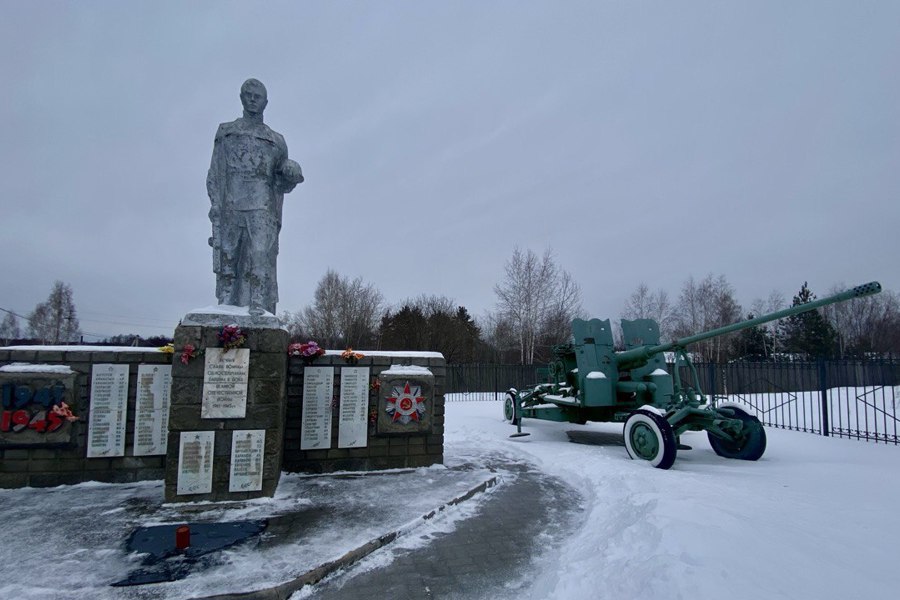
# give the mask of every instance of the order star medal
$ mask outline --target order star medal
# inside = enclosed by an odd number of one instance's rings
[[[399,422],[403,424],[407,424],[411,421],[419,421],[421,416],[425,411],[425,398],[421,396],[421,386],[412,386],[407,381],[402,388],[399,386],[394,386],[392,390],[392,396],[386,397],[386,411],[391,417],[393,422]]]

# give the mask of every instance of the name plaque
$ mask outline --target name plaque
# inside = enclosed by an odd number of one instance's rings
[[[343,367],[340,372],[341,377],[340,386],[340,401],[338,447],[343,448],[363,447],[367,446],[368,419],[367,408],[368,410],[369,367]]]
[[[92,371],[87,449],[87,458],[124,456],[129,368],[128,364],[94,364]]]
[[[176,495],[184,495],[211,493],[212,489],[213,459],[215,431],[201,431],[199,432],[181,432],[180,436]]]
[[[232,432],[231,461],[229,484],[229,492],[241,492],[258,491],[262,490],[263,470],[263,462],[265,442],[265,430],[236,430]]]
[[[334,372],[334,367],[305,367],[304,374],[303,401],[301,419],[301,450],[316,449],[329,449],[331,445],[331,424],[332,416],[331,405],[333,392]]]
[[[246,413],[250,350],[245,348],[226,350],[219,348],[206,348],[205,353],[205,367],[201,411],[201,418],[215,419],[244,418]]]
[[[169,409],[170,405],[171,373],[172,365],[152,365],[142,364],[138,366],[133,451],[133,456],[162,455],[166,454],[167,446]]]

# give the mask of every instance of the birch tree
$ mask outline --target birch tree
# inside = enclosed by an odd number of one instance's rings
[[[520,363],[532,364],[535,359],[538,342],[543,339],[545,343],[560,343],[569,337],[568,324],[581,310],[581,291],[570,274],[555,264],[552,251],[549,247],[541,257],[530,249],[523,251],[517,247],[505,265],[503,281],[495,286],[498,317],[510,327],[518,345]],[[565,322],[565,334],[562,330]]]
[[[11,341],[20,338],[20,329],[17,317],[11,313],[7,313],[0,325],[0,340],[2,340],[4,345],[8,345]]]
[[[289,319],[288,328],[294,339],[312,338],[324,347],[339,348],[348,346],[359,347],[374,343],[384,303],[383,297],[373,284],[367,283],[360,277],[353,279],[343,277],[330,268],[319,282],[314,293],[314,303],[295,313],[283,313]]]
[[[29,325],[29,335],[45,344],[49,343],[56,344],[77,341],[80,335],[80,328],[76,313],[71,286],[60,281],[56,281],[47,300],[38,304],[28,317]]]

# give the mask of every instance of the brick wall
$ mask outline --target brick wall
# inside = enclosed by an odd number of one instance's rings
[[[0,488],[29,487],[49,487],[86,481],[121,482],[163,479],[165,456],[133,456],[134,422],[138,364],[171,364],[173,355],[147,348],[136,351],[103,350],[99,346],[97,350],[67,350],[63,349],[41,350],[0,349],[0,366],[15,363],[65,365],[76,372],[73,412],[81,418],[73,424],[72,443],[63,447],[45,448],[0,448]],[[86,458],[91,375],[92,365],[99,363],[129,364],[128,407],[125,446],[125,456],[108,458]]]

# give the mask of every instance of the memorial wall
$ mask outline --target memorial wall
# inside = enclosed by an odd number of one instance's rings
[[[3,403],[0,430],[0,487],[45,487],[89,481],[116,482],[162,479],[164,474],[168,421],[172,355],[152,348],[113,348],[74,346],[48,349],[0,349],[0,389]]]
[[[294,356],[289,361],[283,467],[285,471],[310,472],[361,471],[430,466],[443,463],[445,360],[439,352],[370,352],[350,364],[337,353],[329,353],[308,364]]]
[[[193,501],[211,493],[214,469],[230,494],[251,496],[263,487],[264,455],[281,452],[281,470],[317,473],[419,467],[443,462],[445,362],[438,352],[374,352],[350,361],[333,351],[310,362],[294,357],[288,358],[286,382],[273,380],[277,355],[262,356],[251,368],[240,349],[218,354],[213,347],[186,368],[174,355],[150,348],[78,347],[0,349],[0,386],[3,402],[0,429],[0,487],[44,487],[88,481],[119,482],[165,479],[167,451],[179,476],[170,493]],[[178,394],[196,394],[198,401],[197,413],[173,401],[172,363],[196,378],[175,385]],[[286,412],[270,411],[263,398],[286,383]],[[174,435],[169,421],[181,421],[180,429]],[[204,431],[209,423],[221,424],[219,431]],[[256,381],[248,386],[249,375]]]

